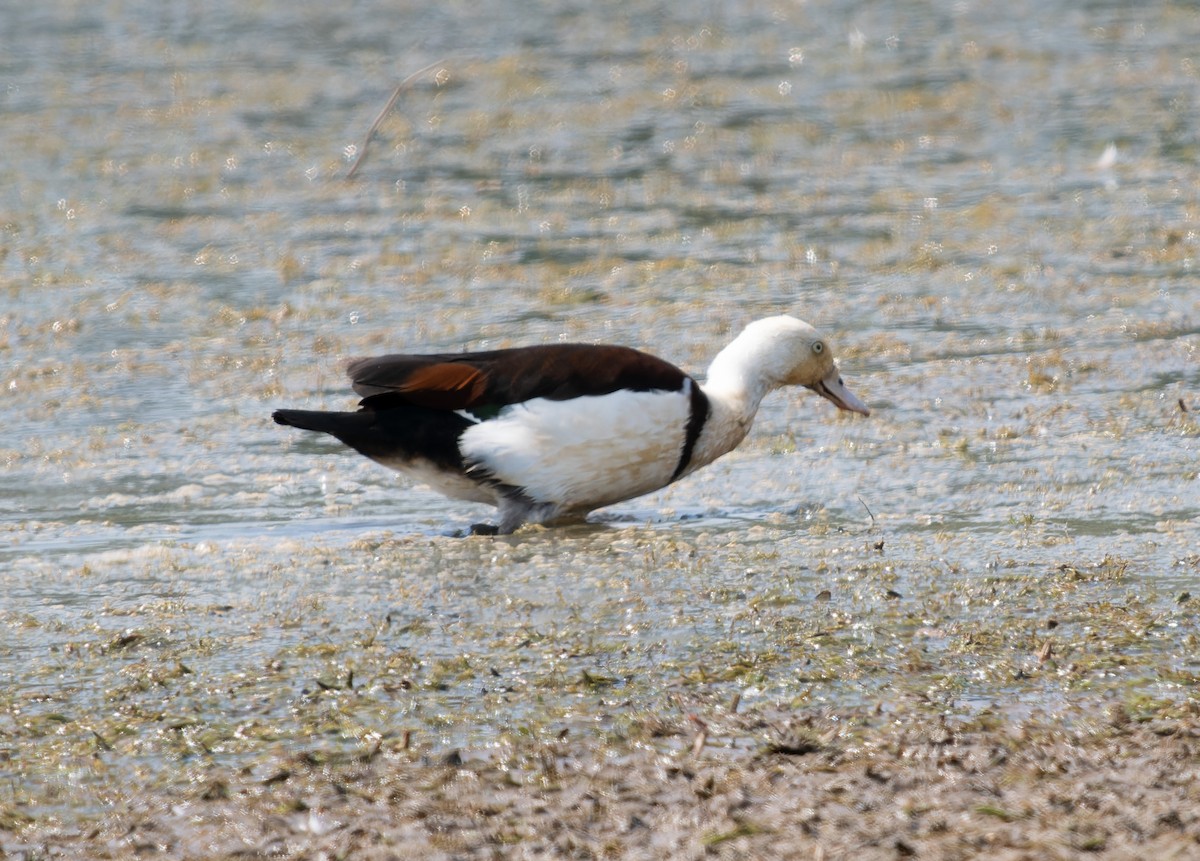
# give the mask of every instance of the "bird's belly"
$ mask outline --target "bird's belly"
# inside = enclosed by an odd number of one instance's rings
[[[428,486],[434,491],[450,498],[493,505],[498,505],[497,496],[493,488],[473,480],[459,472],[446,469],[424,458],[417,457],[411,458],[372,458],[382,465],[407,475],[415,481]]]
[[[587,446],[574,446],[563,449],[556,458],[571,474],[570,487],[561,500],[566,507],[573,508],[584,504],[590,509],[633,498],[657,490],[670,483],[679,455],[679,445],[665,445],[660,442],[631,445],[630,439],[615,441],[623,444],[606,447],[603,440]]]
[[[689,411],[689,397],[681,392],[643,392],[623,391],[605,395],[583,397],[562,401],[535,399],[510,408],[496,418],[472,427],[463,434],[460,447],[466,459],[480,465],[492,478],[518,489],[533,501],[558,503],[565,511],[586,511],[654,491],[670,482],[681,455]]]

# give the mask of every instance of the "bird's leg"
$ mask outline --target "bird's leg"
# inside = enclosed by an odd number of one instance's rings
[[[500,520],[496,534],[508,535],[512,533],[525,522],[534,506],[532,502],[522,494],[504,496],[499,505]]]

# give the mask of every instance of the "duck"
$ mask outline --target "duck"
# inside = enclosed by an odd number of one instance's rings
[[[611,344],[559,343],[460,353],[394,354],[350,360],[346,368],[353,389],[362,398],[356,411],[339,412],[278,408],[272,418],[280,425],[331,435],[367,458],[411,477],[450,498],[495,506],[499,523],[474,525],[473,533],[508,535],[526,524],[555,525],[583,520],[591,511],[653,492],[687,476],[735,449],[749,432],[763,398],[778,388],[797,386],[808,388],[841,410],[868,416],[871,410],[844,383],[828,340],[808,323],[787,314],[752,321],[712,360],[702,383],[672,363],[639,349]]]

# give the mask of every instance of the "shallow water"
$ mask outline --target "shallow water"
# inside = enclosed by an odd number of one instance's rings
[[[446,743],[490,744],[526,721],[608,726],[679,689],[806,702],[872,702],[892,685],[899,655],[924,654],[916,683],[954,708],[1032,700],[1053,711],[1081,690],[1135,689],[1154,697],[1195,698],[1195,686],[1160,672],[1195,673],[1196,615],[1179,593],[1197,589],[1200,536],[1200,293],[1197,289],[1200,13],[1191,5],[903,3],[626,4],[620,21],[591,5],[358,3],[350,14],[309,3],[211,4],[185,12],[153,5],[61,2],[8,8],[0,32],[0,298],[0,532],[2,748],[58,743],[77,756],[92,714],[131,700],[208,728],[222,762],[255,755],[244,728],[259,721],[286,737],[321,733],[292,719],[298,702],[354,670],[363,734],[404,726]],[[338,447],[271,424],[275,406],[349,408],[341,361],[369,352],[493,347],[561,339],[618,341],[650,349],[697,373],[742,323],[779,311],[801,315],[834,337],[848,384],[874,408],[870,419],[842,416],[806,393],[772,396],[744,447],[688,481],[601,513],[595,526],[492,540],[451,537],[488,512],[442,499]],[[1119,649],[1135,668],[1111,681],[1012,680],[1037,644],[973,656],[972,644],[1053,618],[1078,648]],[[345,179],[366,129],[398,80],[441,59],[404,94],[355,179]],[[174,743],[132,728],[125,768],[168,769]],[[1157,632],[1131,643],[1102,611],[1114,605]]]

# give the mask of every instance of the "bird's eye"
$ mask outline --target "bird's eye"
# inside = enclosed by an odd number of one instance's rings
[[[825,351],[825,347],[824,342],[818,341],[813,343],[812,350],[815,355],[821,355]]]

